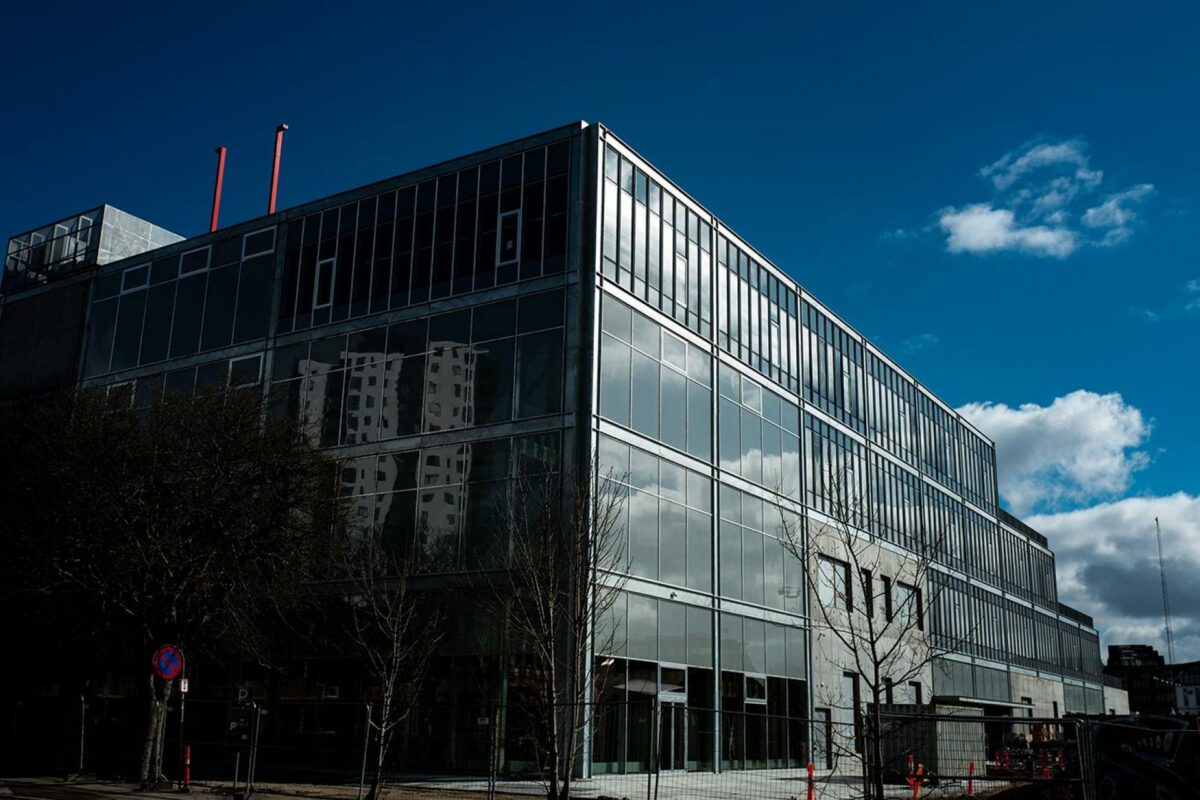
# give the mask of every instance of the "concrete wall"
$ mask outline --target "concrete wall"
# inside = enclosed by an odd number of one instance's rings
[[[881,600],[878,593],[880,576],[911,584],[916,583],[913,558],[888,547],[862,540],[855,543],[853,554],[848,552],[842,532],[831,529],[821,530],[820,524],[810,521],[810,570],[812,589],[810,603],[812,624],[811,645],[812,704],[814,708],[830,708],[836,736],[839,727],[849,730],[853,722],[853,701],[843,676],[845,672],[868,672],[871,668],[871,659],[865,656],[856,661],[852,653],[826,621],[820,608],[816,552],[851,565],[854,624],[860,643],[866,626],[862,586],[854,571],[861,569],[871,570],[876,591],[876,622],[883,625]],[[928,608],[925,608],[925,631],[913,631],[906,637],[909,643],[901,646],[892,662],[892,674],[884,676],[894,678],[893,702],[900,704],[916,702],[908,683],[920,683],[920,699],[927,704],[932,696],[932,667],[927,663],[910,676],[911,665],[928,657],[927,638],[929,634]],[[868,685],[860,678],[860,704],[870,703],[871,695]],[[838,609],[831,617],[845,616],[846,610]],[[895,638],[880,640],[882,650]],[[926,588],[922,586],[922,597],[927,596]]]
[[[1128,715],[1130,710],[1128,692],[1123,689],[1119,689],[1112,687],[1106,686],[1103,688],[1104,700],[1104,713],[1108,713],[1110,710],[1117,715]]]
[[[140,218],[111,206],[105,206],[103,210],[99,249],[97,263],[102,265],[140,254],[170,244],[183,240],[183,237]]]
[[[1055,703],[1057,703],[1057,716],[1063,716],[1065,707],[1064,688],[1062,682],[1055,679],[1034,676],[1013,672],[1010,676],[1013,701],[1018,703],[1022,697],[1029,697],[1033,703],[1033,716],[1049,718],[1055,716]]]

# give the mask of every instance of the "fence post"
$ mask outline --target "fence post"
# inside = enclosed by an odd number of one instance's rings
[[[79,748],[78,771],[81,775],[84,769],[86,728],[86,699],[84,693],[80,692],[79,696],[80,702],[80,731]]]
[[[358,800],[361,800],[365,781],[365,775],[368,759],[371,725],[372,703],[365,703],[366,719],[364,738],[363,755],[360,773],[360,780],[358,790]]]
[[[262,709],[258,706],[257,702],[251,702],[253,713],[253,725],[248,760],[246,794],[247,798],[253,794],[256,765],[257,761],[259,733],[261,726]]]

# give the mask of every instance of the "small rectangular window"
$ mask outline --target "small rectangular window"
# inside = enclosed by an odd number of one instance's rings
[[[275,248],[275,227],[244,235],[242,258],[246,259],[255,256],[273,252]]]
[[[113,384],[106,387],[106,397],[110,407],[114,409],[121,408],[128,408],[132,406],[135,385],[133,381],[127,381]]]
[[[229,379],[228,383],[231,388],[239,388],[251,386],[258,384],[260,380],[262,360],[262,354],[256,354],[251,356],[229,359]]]
[[[149,265],[143,265],[138,267],[134,267],[127,269],[122,273],[121,292],[123,293],[144,288],[148,285],[149,275]]]
[[[181,276],[205,270],[209,267],[210,253],[210,249],[208,246],[183,253],[180,263],[179,273]]]
[[[499,217],[499,235],[497,241],[496,265],[500,266],[517,263],[519,259],[521,230],[521,213],[520,209],[502,212]]]
[[[330,306],[332,301],[332,288],[335,259],[329,258],[318,262],[314,280],[313,299],[313,308],[317,309]]]

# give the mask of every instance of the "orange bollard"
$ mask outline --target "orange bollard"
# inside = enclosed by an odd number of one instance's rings
[[[810,761],[807,765],[807,800],[814,800],[814,792],[815,788],[814,781],[814,766]]]
[[[923,775],[923,764],[918,764],[916,774],[912,784],[913,792],[913,800],[917,800],[919,798]]]
[[[973,777],[975,766],[973,760],[970,760],[968,766],[968,778],[966,790],[966,796],[973,796]]]

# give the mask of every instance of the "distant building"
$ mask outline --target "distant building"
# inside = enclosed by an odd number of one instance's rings
[[[1172,714],[1200,715],[1200,661],[1168,665],[1162,656],[1150,645],[1138,644],[1134,645],[1110,645],[1108,661],[1104,669],[1105,674],[1118,680],[1128,694],[1130,711],[1145,714],[1163,715]]]
[[[628,478],[630,575],[611,621],[618,633],[611,651],[594,654],[616,676],[596,699],[640,711],[598,722],[588,738],[589,767],[598,772],[637,772],[652,762],[646,730],[634,723],[658,703],[673,769],[720,770],[794,766],[830,753],[829,730],[854,724],[860,679],[823,629],[817,603],[842,602],[848,614],[883,614],[915,597],[920,637],[930,637],[945,654],[888,692],[887,703],[935,703],[1008,716],[1125,712],[1125,695],[1102,682],[1097,631],[1091,618],[1058,602],[1053,551],[1045,537],[998,507],[994,442],[604,126],[577,123],[183,241],[149,226],[118,262],[89,231],[110,212],[16,237],[9,246],[0,311],[0,396],[26,394],[65,384],[127,393],[135,405],[205,386],[259,386],[271,414],[305,426],[339,460],[362,527],[446,582],[506,556],[494,528],[495,507],[517,475],[565,473],[595,460]],[[861,537],[880,553],[868,604],[823,596],[809,585],[779,540],[780,513],[793,514],[802,533],[829,517],[846,490],[872,512]],[[483,699],[472,594],[462,590],[429,697],[462,713],[431,714],[423,739],[446,744],[441,769],[464,768]],[[286,698],[360,700],[325,664],[322,693],[314,677],[290,678]],[[936,563],[925,586],[904,584],[901,569],[913,553],[929,553]],[[838,552],[821,552],[823,570],[852,579]],[[505,674],[499,696],[520,697],[521,675]],[[285,688],[262,686],[264,702],[285,697]],[[523,758],[515,742],[506,753],[511,765]],[[21,348],[41,354],[34,370]]]

